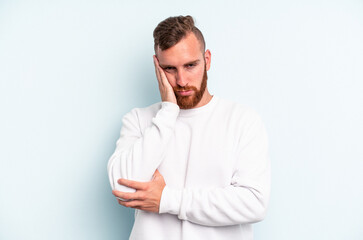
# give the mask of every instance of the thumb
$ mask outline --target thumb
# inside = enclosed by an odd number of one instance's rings
[[[161,175],[159,171],[158,170],[157,168],[153,175],[153,179],[154,179],[160,176]]]

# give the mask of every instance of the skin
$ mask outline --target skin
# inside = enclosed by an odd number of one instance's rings
[[[163,190],[166,184],[162,175],[161,175],[157,169],[153,175],[153,179],[149,182],[141,182],[133,181],[125,179],[119,179],[118,182],[120,185],[124,185],[136,189],[136,193],[129,193],[117,191],[113,190],[112,193],[116,196],[127,200],[129,201],[122,201],[119,199],[117,199],[119,204],[123,206],[142,210],[152,212],[159,212],[160,201]]]
[[[173,88],[175,95],[180,96],[179,90],[189,89],[191,88],[200,89],[205,69],[207,72],[210,68],[211,58],[211,52],[208,49],[203,55],[202,48],[198,40],[194,34],[190,33],[178,43],[172,47],[163,51],[158,48],[154,57],[154,62],[156,71],[162,83],[167,83],[159,87],[161,95],[163,101],[168,101],[176,103],[173,97],[168,98],[168,97],[162,94],[167,90],[169,95],[172,95],[169,85]],[[200,107],[205,105],[210,101],[212,97],[207,88],[206,89],[201,100],[194,108]],[[195,92],[194,90],[189,98],[193,98]]]
[[[191,101],[195,96],[195,90],[200,90],[201,85],[203,78],[203,74],[210,69],[211,58],[211,54],[208,49],[203,53],[202,48],[197,38],[191,32],[174,46],[163,51],[157,48],[156,55],[153,55],[156,76],[158,81],[160,94],[162,101],[167,101],[177,104],[177,97],[180,96],[180,90],[187,90],[192,89],[192,93],[185,97],[187,101]],[[136,189],[136,193],[129,193],[117,191],[111,191],[116,196],[129,201],[123,201],[117,199],[120,205],[146,211],[158,213],[159,209],[162,192],[166,184],[163,177],[158,170],[156,170],[151,181],[147,182],[140,182],[123,179],[119,179],[118,183],[125,186]],[[203,95],[200,101],[193,108],[204,106],[213,98],[206,87]]]

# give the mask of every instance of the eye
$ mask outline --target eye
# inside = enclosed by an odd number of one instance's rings
[[[187,68],[191,68],[195,66],[197,64],[192,63],[194,64],[189,64],[188,63]]]
[[[167,67],[163,68],[165,71],[170,72],[175,70],[175,67]]]

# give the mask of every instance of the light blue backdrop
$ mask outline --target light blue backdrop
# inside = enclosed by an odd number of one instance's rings
[[[152,62],[153,46],[152,32],[158,22],[170,16],[192,14],[204,34],[212,56],[212,66],[209,72],[209,88],[212,94],[250,105],[260,113],[269,132],[272,166],[272,193],[269,211],[265,221],[255,225],[255,239],[283,240],[330,239],[359,240],[363,238],[363,127],[363,1],[356,0],[272,1],[96,1],[18,1],[2,0],[0,4],[0,147],[0,239],[8,240],[19,239],[35,240],[64,239],[127,239],[133,223],[133,210],[119,206],[111,193],[106,171],[106,164],[115,147],[121,125],[122,116],[133,108],[147,106],[160,100]]]

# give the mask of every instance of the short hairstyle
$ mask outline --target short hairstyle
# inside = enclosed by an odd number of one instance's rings
[[[200,30],[195,26],[194,21],[192,16],[188,15],[186,16],[182,16],[170,17],[164,20],[157,25],[153,32],[154,42],[154,49],[156,53],[158,47],[163,51],[175,45],[190,33],[194,33],[200,44],[202,53],[204,54],[205,48],[205,41],[203,36]]]

